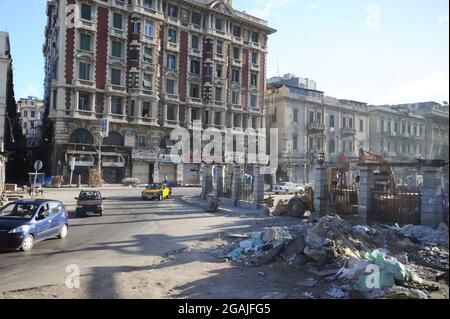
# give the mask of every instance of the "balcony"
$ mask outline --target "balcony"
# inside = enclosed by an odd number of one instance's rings
[[[200,25],[194,24],[192,23],[189,25],[191,30],[200,32],[201,30],[202,32],[202,26]]]
[[[242,67],[242,60],[238,59],[233,59],[232,61],[232,65],[238,67]]]
[[[80,28],[86,30],[88,30],[94,32],[97,30],[97,23],[95,21],[91,20],[80,19]]]
[[[131,5],[130,10],[136,13],[138,13],[142,14],[146,16],[150,16],[156,19],[163,20],[164,20],[164,16],[163,13],[157,10],[153,7],[147,7],[136,5]]]
[[[177,95],[169,94],[165,94],[164,97],[166,101],[173,102],[179,102],[179,96]]]
[[[325,130],[325,125],[320,123],[310,123],[308,126],[308,131],[312,133],[317,133],[324,132]]]
[[[197,49],[195,49],[191,48],[190,51],[190,55],[196,56],[198,57],[202,57],[202,53],[201,50]]]
[[[199,106],[203,105],[202,99],[197,97],[188,97],[187,100],[188,104],[193,105],[199,105]]]
[[[233,104],[232,102],[231,107],[233,110],[237,110],[242,111],[243,109],[242,105],[238,104]]]
[[[77,79],[79,80],[74,80],[73,83],[74,86],[86,88],[95,88],[95,82],[90,80]]]
[[[260,70],[260,66],[257,64],[251,63],[250,65],[250,69],[253,71],[258,71]]]
[[[121,85],[117,85],[109,83],[106,86],[106,90],[109,92],[119,93],[124,94],[126,94],[126,87]]]
[[[344,136],[356,135],[356,129],[350,127],[346,127],[341,129],[341,134]]]
[[[140,41],[143,43],[156,45],[155,37],[152,35],[141,34],[140,37]]]
[[[179,51],[179,45],[178,43],[168,42],[167,43],[167,49],[174,51],[178,51],[177,52]]]
[[[124,1],[116,0],[112,0],[111,3],[111,5],[115,8],[123,10],[129,10],[129,8],[128,4]]]
[[[119,29],[111,27],[110,30],[110,36],[122,39],[127,39],[127,35],[124,29]]]

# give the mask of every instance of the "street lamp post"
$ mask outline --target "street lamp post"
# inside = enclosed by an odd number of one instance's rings
[[[99,182],[100,188],[102,185],[102,153],[101,151],[103,139],[104,138],[102,134],[100,133],[99,132],[98,139],[98,144],[99,142],[98,149],[98,166]]]

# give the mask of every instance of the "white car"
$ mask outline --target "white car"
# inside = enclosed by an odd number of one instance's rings
[[[303,189],[303,187],[291,182],[282,182],[275,185],[274,186],[272,190],[275,194],[290,194],[298,192],[301,192]]]

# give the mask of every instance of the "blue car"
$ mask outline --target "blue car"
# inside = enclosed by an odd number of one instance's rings
[[[68,233],[68,213],[64,205],[60,201],[39,199],[40,200],[21,200],[10,203],[0,209],[0,249],[20,249],[27,252],[31,250],[36,242],[57,237],[63,239],[67,237]]]

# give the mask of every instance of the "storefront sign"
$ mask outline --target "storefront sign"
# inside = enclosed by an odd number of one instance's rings
[[[125,147],[131,147],[131,148],[135,147],[136,143],[136,138],[135,134],[131,132],[127,132],[125,135],[125,139],[124,144]]]
[[[154,150],[142,149],[133,149],[132,152],[132,159],[140,160],[153,161],[157,161],[159,157],[159,153]]]

